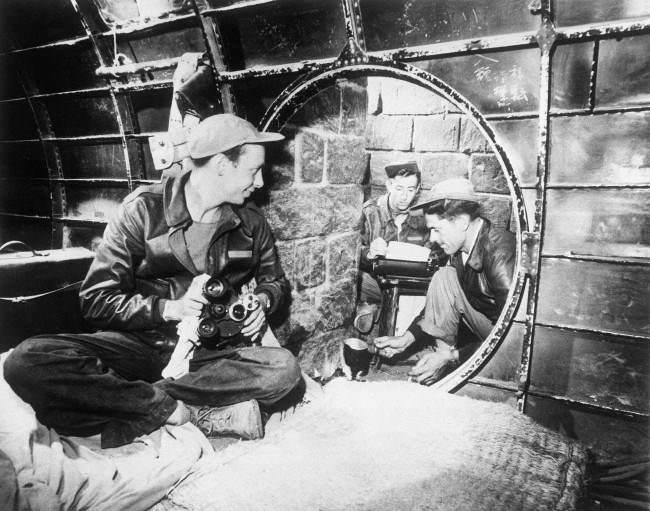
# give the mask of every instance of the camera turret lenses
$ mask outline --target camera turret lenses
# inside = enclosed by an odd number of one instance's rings
[[[217,278],[211,278],[205,283],[203,291],[204,295],[209,299],[216,299],[221,297],[225,294],[227,289],[225,283],[221,280]]]
[[[197,329],[199,336],[206,338],[211,338],[216,336],[219,332],[219,327],[218,323],[214,320],[210,318],[205,318],[200,321]]]
[[[247,310],[245,306],[241,303],[235,303],[230,307],[229,314],[232,320],[240,322],[244,320],[247,314]]]
[[[218,303],[214,303],[216,304],[211,304],[211,311],[214,317],[218,319],[219,319],[223,318],[226,314],[227,313],[227,309],[225,305]]]

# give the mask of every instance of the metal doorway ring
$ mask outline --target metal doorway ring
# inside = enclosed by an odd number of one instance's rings
[[[470,119],[488,142],[505,176],[513,206],[514,214],[517,254],[512,284],[504,307],[491,332],[470,358],[454,371],[433,385],[436,389],[451,392],[457,389],[480,370],[497,349],[510,329],[523,293],[526,280],[524,233],[528,231],[528,224],[523,195],[509,159],[504,149],[499,143],[490,125],[477,109],[464,97],[449,85],[428,72],[410,65],[368,56],[364,54],[362,57],[336,61],[325,69],[310,73],[298,79],[280,94],[269,108],[260,124],[261,130],[280,131],[290,118],[311,98],[326,87],[333,84],[340,79],[352,79],[364,77],[382,77],[398,79],[424,88],[446,99]]]

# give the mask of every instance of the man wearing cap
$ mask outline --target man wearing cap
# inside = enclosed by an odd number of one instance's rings
[[[372,273],[372,261],[386,254],[388,243],[392,241],[406,242],[424,246],[428,238],[428,232],[421,212],[408,210],[420,188],[421,174],[415,161],[388,164],[385,168],[387,177],[385,194],[365,202],[362,209],[361,244],[362,242],[360,284],[360,305],[355,324],[362,333],[367,333],[371,328],[377,306],[381,301],[381,291],[377,282]]]
[[[259,133],[252,124],[229,113],[208,117],[190,131],[187,141],[189,171],[156,184],[141,186],[125,199],[108,226],[80,291],[81,310],[87,323],[98,330],[92,333],[45,335],[28,339],[15,349],[5,364],[5,377],[16,393],[33,406],[40,421],[65,435],[88,436],[100,433],[103,448],[122,445],[165,424],[180,424],[192,417],[205,432],[221,426],[220,432],[238,434],[245,438],[258,438],[264,435],[258,405],[271,408],[302,381],[296,359],[275,341],[274,346],[249,346],[263,334],[267,316],[276,310],[289,293],[289,286],[276,255],[273,235],[262,213],[246,201],[255,190],[263,186],[262,169],[265,157],[265,144],[285,138],[277,133]],[[189,364],[189,372],[176,379],[160,378],[177,338],[176,326],[179,321],[197,317],[207,301],[200,288],[206,273],[227,280],[236,290],[254,278],[260,306],[245,319],[238,346],[222,350],[196,349]],[[205,409],[185,407],[207,405]]]
[[[512,281],[516,254],[515,237],[511,232],[496,228],[486,219],[479,215],[480,206],[479,199],[468,180],[459,178],[441,181],[414,208],[423,210],[426,223],[431,232],[431,241],[438,243],[450,258],[449,264],[439,269],[433,276],[428,289],[424,309],[403,335],[380,337],[374,340],[381,356],[391,357],[404,351],[407,347],[416,342],[432,346],[435,350],[425,352],[409,374],[419,383],[430,385],[467,358],[476,349],[477,343],[460,349],[457,345],[457,333],[461,318],[480,340],[484,340],[489,334],[505,303]]]

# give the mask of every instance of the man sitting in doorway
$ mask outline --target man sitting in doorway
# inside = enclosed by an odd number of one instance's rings
[[[362,218],[361,241],[362,245],[359,299],[360,303],[355,325],[360,332],[367,333],[371,330],[381,298],[381,292],[378,282],[372,274],[372,261],[381,256],[385,256],[389,242],[398,241],[424,245],[428,238],[428,231],[421,213],[409,209],[419,190],[421,182],[421,174],[416,162],[391,163],[384,168],[387,176],[386,185],[387,193],[364,203],[362,210]]]
[[[512,281],[516,255],[515,236],[510,232],[492,226],[488,220],[480,216],[479,200],[469,180],[456,178],[440,182],[431,190],[429,195],[412,208],[416,209],[423,208],[426,224],[431,232],[431,241],[438,243],[450,258],[448,265],[440,268],[433,276],[428,288],[424,309],[403,335],[377,337],[374,343],[382,357],[392,357],[402,352],[415,342],[431,345],[435,351],[426,351],[411,371],[410,376],[423,385],[431,385],[470,356],[462,350],[474,351],[478,345],[471,345],[466,348],[457,349],[457,333],[461,318],[480,340],[484,340],[489,334],[505,303]]]
[[[266,316],[276,310],[289,293],[289,284],[279,264],[270,227],[261,212],[247,201],[254,190],[263,186],[262,169],[265,158],[265,144],[285,138],[279,133],[259,133],[252,124],[229,113],[208,117],[191,130],[187,142],[191,170],[158,183],[140,187],[126,198],[109,224],[79,294],[84,318],[99,331],[79,334],[41,335],[25,340],[10,355],[4,367],[6,380],[20,397],[33,406],[39,421],[65,435],[86,436],[101,434],[102,448],[123,445],[166,424],[181,424],[191,418],[205,433],[235,433],[245,438],[258,438],[264,435],[259,406],[272,407],[301,383],[300,369],[294,356],[275,341],[263,347],[251,346],[251,342],[260,338],[266,325]],[[175,379],[160,376],[171,355],[163,346],[175,345],[177,321],[198,317],[207,301],[201,290],[205,274],[221,277],[237,289],[254,278],[260,307],[252,311],[232,346],[220,350],[198,346],[189,364],[189,372]]]

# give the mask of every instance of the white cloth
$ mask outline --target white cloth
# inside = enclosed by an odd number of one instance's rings
[[[18,496],[12,501],[4,501],[1,506],[9,511],[30,511],[54,510],[61,511],[87,509],[95,511],[140,510],[148,509],[165,496],[177,483],[191,472],[196,461],[212,451],[209,441],[190,423],[180,426],[164,426],[151,434],[137,439],[134,443],[119,448],[93,451],[71,438],[62,436],[38,422],[32,408],[15,394],[4,379],[3,368],[7,353],[0,355],[0,459],[3,463],[0,484],[0,496],[10,492],[12,487],[18,486]],[[7,459],[13,464],[13,473],[8,465]]]

